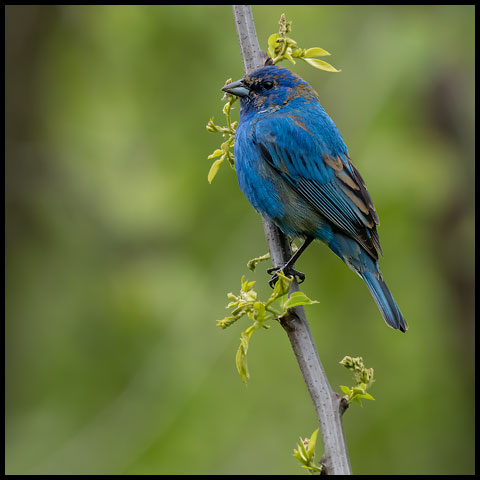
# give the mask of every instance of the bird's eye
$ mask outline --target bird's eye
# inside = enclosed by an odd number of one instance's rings
[[[274,83],[271,81],[266,81],[262,83],[264,84],[263,85],[265,89],[270,90],[272,87],[273,89]]]

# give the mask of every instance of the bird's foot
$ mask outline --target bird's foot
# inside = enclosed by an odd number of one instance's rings
[[[299,284],[303,283],[305,279],[305,274],[285,265],[285,266],[277,268],[273,267],[268,269],[267,273],[273,275],[269,281],[269,285],[273,288],[278,280],[278,272],[283,271],[284,275],[288,277],[296,277]]]

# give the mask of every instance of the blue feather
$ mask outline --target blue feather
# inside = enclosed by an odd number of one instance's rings
[[[359,173],[349,158],[348,150],[336,126],[320,104],[317,93],[302,79],[288,70],[274,66],[268,66],[254,72],[235,84],[235,92],[241,96],[240,120],[235,137],[235,164],[240,188],[256,210],[273,221],[289,236],[318,239],[327,244],[334,253],[365,281],[387,324],[396,329],[406,331],[407,325],[384,281],[378,266],[378,254],[382,252],[377,231],[379,220],[373,202]]]

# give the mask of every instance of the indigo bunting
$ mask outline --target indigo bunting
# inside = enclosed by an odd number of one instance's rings
[[[238,81],[226,85],[221,89],[240,98],[240,118],[235,137],[235,167],[240,188],[255,209],[273,222],[287,235],[304,239],[303,245],[282,268],[285,274],[298,276],[301,282],[305,276],[293,268],[295,262],[308,245],[315,239],[322,241],[351,269],[364,280],[387,324],[404,332],[409,328],[384,281],[378,265],[378,254],[382,252],[376,227],[379,221],[374,205],[361,176],[350,160],[347,148],[336,126],[320,104],[317,93],[309,84],[288,69],[270,65],[257,70]],[[274,273],[270,285],[276,281],[275,269],[270,269],[268,273]]]

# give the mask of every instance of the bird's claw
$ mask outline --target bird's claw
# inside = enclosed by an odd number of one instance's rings
[[[298,284],[304,283],[305,278],[305,274],[296,270],[292,268],[285,268],[285,266],[280,268],[276,268],[274,267],[267,269],[267,273],[272,276],[268,283],[272,289],[274,288],[276,283],[278,280],[278,272],[282,271],[288,277],[297,277]]]

